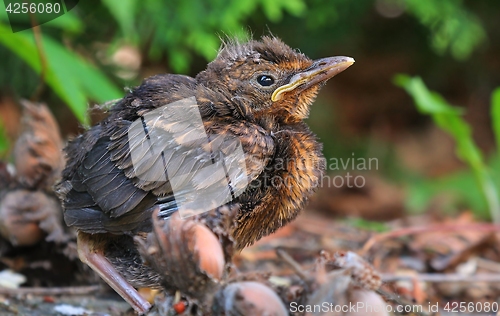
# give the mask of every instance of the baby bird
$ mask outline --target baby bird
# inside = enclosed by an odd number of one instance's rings
[[[157,207],[159,216],[165,219],[178,210],[181,216],[199,214],[225,206],[237,206],[238,210],[230,234],[234,240],[236,249],[240,249],[275,231],[295,218],[318,185],[325,167],[321,144],[303,121],[308,116],[310,108],[319,90],[328,80],[354,63],[350,57],[334,57],[312,60],[273,37],[263,37],[261,41],[235,42],[226,43],[212,62],[194,78],[188,76],[168,74],[150,77],[113,106],[108,117],[69,143],[66,149],[67,165],[58,189],[63,201],[65,222],[78,230],[79,256],[140,313],[145,313],[151,307],[133,288],[141,286],[160,286],[160,274],[143,264],[131,238],[150,232],[152,228],[151,214]]]

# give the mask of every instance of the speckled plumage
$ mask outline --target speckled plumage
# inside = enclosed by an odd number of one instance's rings
[[[263,37],[261,41],[251,41],[244,43],[229,43],[219,52],[218,57],[194,78],[169,74],[150,77],[113,106],[107,118],[71,142],[66,149],[68,161],[59,190],[65,209],[66,224],[77,228],[85,237],[86,242],[108,233],[130,236],[151,230],[151,214],[156,206],[160,206],[160,216],[166,218],[178,209],[168,181],[146,181],[131,162],[127,131],[131,124],[151,111],[176,101],[195,96],[205,129],[211,143],[220,140],[224,152],[224,137],[236,138],[241,142],[244,153],[249,185],[244,192],[228,203],[240,207],[231,233],[237,249],[240,249],[273,232],[295,218],[319,182],[324,168],[321,145],[303,121],[309,115],[309,108],[321,86],[330,78],[353,63],[352,59],[344,58],[314,61],[292,49],[275,37]],[[166,145],[167,151],[183,146],[177,139],[183,136],[171,130],[171,126],[159,117],[160,124],[172,137],[171,144]],[[182,161],[176,168],[190,170],[204,165],[205,161]],[[107,252],[108,260],[115,264],[122,262],[119,251]],[[274,82],[266,87],[259,83],[262,76],[271,77]],[[195,154],[207,149],[193,145],[188,151]],[[167,164],[173,161],[167,152]],[[205,187],[210,189],[210,178]]]

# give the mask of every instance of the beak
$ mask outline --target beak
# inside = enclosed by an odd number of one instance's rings
[[[272,95],[272,102],[277,101],[281,99],[284,92],[285,93],[294,90],[300,86],[302,91],[303,90],[319,83],[325,82],[346,69],[355,62],[353,58],[341,56],[337,56],[335,57],[330,57],[317,60],[314,61],[311,67],[304,71],[294,75],[287,84],[277,88]]]

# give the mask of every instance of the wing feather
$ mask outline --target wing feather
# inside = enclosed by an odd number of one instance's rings
[[[194,87],[194,79],[182,76],[165,75],[151,78],[121,101],[113,109],[114,113],[102,124],[90,131],[88,145],[80,144],[85,148],[90,148],[84,158],[72,165],[77,172],[67,171],[71,188],[65,198],[65,219],[68,225],[93,233],[101,232],[126,233],[150,228],[150,215],[156,204],[160,206],[160,215],[166,217],[178,210],[180,205],[208,207],[231,201],[245,190],[248,184],[259,176],[275,152],[274,138],[264,128],[248,121],[209,115],[210,101],[204,99],[204,104],[198,104],[195,96],[183,99],[176,92],[177,86]]]

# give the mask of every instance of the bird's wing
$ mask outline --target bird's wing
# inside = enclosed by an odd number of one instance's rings
[[[120,233],[141,230],[148,230],[152,210],[148,211],[156,202],[156,198],[151,194],[135,186],[111,160],[108,150],[109,137],[101,137],[95,144],[78,167],[71,180],[67,181],[71,188],[64,198],[64,216],[67,226],[74,226],[88,233],[101,233],[105,232]]]
[[[245,191],[250,183],[262,172],[274,151],[274,142],[272,137],[263,129],[254,124],[244,121],[226,121],[214,119],[202,120],[196,99],[192,97],[171,103],[146,113],[134,122],[115,122],[116,129],[111,136],[108,148],[111,161],[139,188],[145,192],[152,192],[163,203],[169,203],[182,210],[199,213],[227,203]],[[127,209],[120,209],[113,212],[115,217],[121,215]]]
[[[115,233],[128,233],[140,230],[148,230],[150,223],[150,218],[154,205],[158,203],[158,197],[152,193],[137,187],[111,159],[109,148],[111,140],[110,136],[122,128],[130,126],[140,111],[149,111],[156,108],[159,102],[168,103],[182,98],[179,89],[190,90],[197,84],[193,78],[187,76],[166,74],[147,78],[142,85],[134,90],[116,104],[111,110],[111,115],[102,123],[95,126],[84,134],[69,143],[67,149],[68,162],[63,174],[63,180],[58,186],[58,191],[64,200],[64,217],[67,224],[90,233],[110,232]],[[163,197],[162,202],[165,208],[174,211],[175,201],[172,197]]]
[[[274,138],[260,126],[244,120],[223,119],[211,111],[210,97],[202,100],[199,106],[195,98],[181,98],[196,85],[190,77],[169,75],[152,77],[112,108],[114,112],[103,124],[95,127],[69,146],[68,156],[74,158],[69,161],[69,169],[65,171],[65,180],[61,187],[65,187],[65,220],[68,225],[90,233],[106,232],[126,233],[150,228],[150,217],[155,205],[160,205],[160,215],[166,217],[174,211],[183,209],[206,210],[227,202],[241,194],[262,171],[275,152]]]

